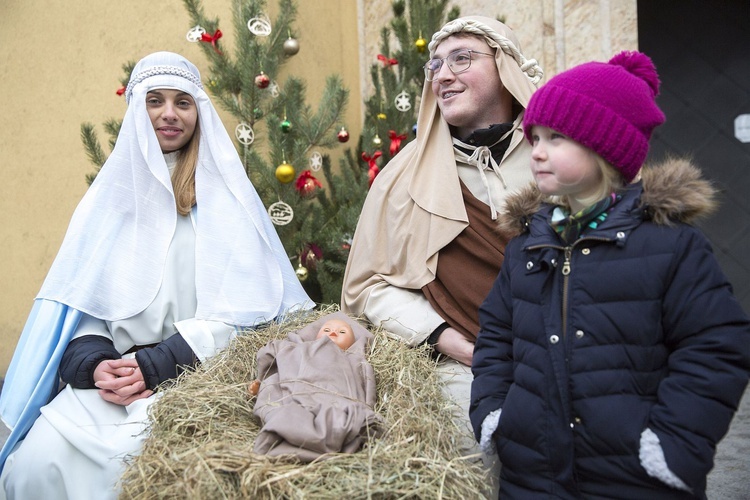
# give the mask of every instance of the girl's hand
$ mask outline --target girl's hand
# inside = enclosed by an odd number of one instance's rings
[[[154,392],[146,388],[146,383],[135,359],[117,359],[115,360],[106,360],[99,363],[94,372],[94,381],[101,397],[106,401],[120,405],[125,406],[136,400],[149,397]]]

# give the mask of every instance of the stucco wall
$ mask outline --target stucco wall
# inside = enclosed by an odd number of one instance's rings
[[[86,120],[100,126],[106,119],[122,117],[125,107],[124,99],[115,95],[123,63],[156,50],[179,51],[203,69],[205,65],[199,48],[184,39],[190,22],[180,0],[113,2],[109,1],[45,2],[38,0],[3,0],[0,4],[0,107],[5,122],[0,132],[0,277],[0,374],[4,375],[32,302],[57,251],[73,211],[87,187],[83,176],[92,170],[79,139],[80,124]],[[518,33],[525,57],[538,59],[548,76],[588,59],[605,60],[615,51],[637,48],[637,0],[464,0],[460,2],[462,14],[479,14],[502,18]],[[296,26],[301,49],[285,69],[306,80],[311,102],[317,102],[327,75],[337,71],[351,91],[346,121],[352,137],[358,137],[362,115],[361,100],[368,93],[367,68],[377,58],[380,28],[391,18],[391,2],[379,0],[298,0],[299,14]],[[223,47],[232,46],[231,0],[203,0],[206,14],[222,19]],[[228,130],[235,128],[231,118],[224,117]],[[273,17],[275,1],[269,0],[269,12]]]

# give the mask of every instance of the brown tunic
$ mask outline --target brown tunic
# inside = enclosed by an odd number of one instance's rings
[[[479,331],[478,309],[489,292],[502,264],[505,245],[508,239],[501,234],[497,228],[497,222],[491,219],[489,207],[473,196],[466,186],[461,182],[461,189],[470,224],[450,243],[440,250],[435,280],[422,287],[423,293],[438,314],[453,328],[459,331],[470,341],[475,341]]]

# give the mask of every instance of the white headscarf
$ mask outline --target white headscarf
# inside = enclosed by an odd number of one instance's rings
[[[100,319],[117,320],[138,314],[151,303],[160,288],[166,255],[176,227],[176,206],[169,172],[146,108],[146,93],[161,87],[189,92],[196,102],[200,124],[199,158],[196,170],[196,264],[197,318],[223,321],[235,325],[252,325],[269,320],[288,310],[311,306],[312,302],[303,290],[263,205],[249,179],[233,144],[202,85],[197,68],[182,56],[167,52],[158,52],[142,58],[134,68],[125,94],[129,104],[114,149],[75,211],[63,243],[38,296],[63,303]]]

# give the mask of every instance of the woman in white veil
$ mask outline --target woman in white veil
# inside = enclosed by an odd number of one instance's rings
[[[0,415],[12,433],[0,453],[3,488],[9,498],[117,498],[117,483],[127,454],[137,453],[145,436],[146,410],[159,394],[154,392],[160,384],[220,351],[236,334],[237,327],[253,327],[272,320],[289,311],[313,306],[298,280],[281,243],[229,137],[201,83],[199,70],[181,55],[159,51],[144,58],[135,67],[125,94],[129,104],[114,150],[75,211],[60,250],[39,293],[13,356],[0,399]],[[66,387],[58,394],[58,371]]]

